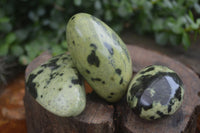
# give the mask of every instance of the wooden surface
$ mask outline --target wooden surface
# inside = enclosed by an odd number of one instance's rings
[[[193,71],[182,64],[165,56],[158,53],[154,52],[135,46],[128,45],[128,48],[130,52],[133,62],[133,71],[136,72],[142,68],[149,65],[156,64],[160,64],[165,65],[169,67],[178,73],[183,81],[185,85],[185,94],[182,106],[174,115],[158,120],[153,121],[149,121],[143,120],[136,116],[132,111],[126,104],[125,98],[118,103],[114,105],[109,104],[104,101],[94,94],[94,93],[87,95],[87,103],[86,108],[82,114],[77,117],[69,118],[64,118],[56,116],[52,114],[44,109],[26,92],[25,93],[24,104],[25,102],[26,115],[28,132],[31,133],[41,132],[46,133],[52,132],[53,133],[110,133],[160,133],[179,133],[183,132],[188,133],[194,133],[196,128],[196,116],[199,111],[200,99],[198,95],[200,90],[200,81],[197,75]],[[47,54],[43,54],[27,67],[26,74],[33,70],[33,68],[48,59],[43,57]]]

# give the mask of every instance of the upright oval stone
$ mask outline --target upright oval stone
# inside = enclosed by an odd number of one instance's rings
[[[119,100],[126,93],[127,87],[132,75],[132,66],[131,59],[126,46],[116,33],[104,23],[98,19],[88,14],[84,13],[80,13],[73,16],[69,21],[67,25],[67,38],[68,48],[71,54],[73,61],[80,72],[92,87],[96,93],[106,100],[110,102],[115,102]]]
[[[164,66],[153,65],[145,68],[138,72],[133,79],[130,84],[128,90],[127,97],[127,101],[129,105],[133,110],[133,111],[141,117],[150,120],[157,119],[167,115],[170,115],[174,113],[180,107],[183,100],[184,91],[182,82],[178,75],[175,72],[168,68]]]
[[[70,56],[65,54],[64,54],[54,57],[31,72],[27,79],[26,80],[26,88],[29,93],[34,97],[39,104],[49,111],[56,115],[61,116],[69,117],[72,116],[76,116],[80,114],[84,109],[86,104],[86,100],[85,91],[82,81],[79,75],[77,70],[75,69]]]

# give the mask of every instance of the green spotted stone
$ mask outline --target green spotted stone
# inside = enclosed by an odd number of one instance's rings
[[[80,114],[84,109],[86,104],[86,100],[85,91],[82,81],[82,80],[77,70],[75,69],[71,59],[71,56],[66,54],[62,54],[52,58],[31,72],[26,81],[26,88],[29,93],[34,97],[39,104],[49,111],[56,115],[64,117],[76,116]]]
[[[95,17],[85,13],[79,13],[73,16],[72,16],[67,25],[66,33],[68,48],[71,54],[73,61],[75,65],[79,71],[91,86],[97,94],[106,100],[106,101],[113,102],[119,101],[125,94],[127,90],[129,82],[131,78],[132,74],[132,64],[130,56],[126,46],[124,43],[116,33],[102,21]]]
[[[179,107],[180,107],[183,100],[184,91],[183,84],[183,83],[177,74],[173,71],[167,67],[163,66],[156,65],[152,65],[145,68],[138,72],[132,80],[129,86],[127,94],[127,101],[129,105],[133,110],[136,114],[137,114],[142,118],[150,120],[156,119],[160,118],[164,116],[171,115],[176,112]]]

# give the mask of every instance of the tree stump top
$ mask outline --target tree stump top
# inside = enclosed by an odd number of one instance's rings
[[[135,46],[129,45],[127,46],[131,56],[133,64],[133,73],[137,72],[144,67],[151,65],[163,65],[167,66],[176,72],[181,78],[185,86],[185,93],[182,105],[180,109],[176,113],[171,116],[166,117],[162,119],[151,121],[144,120],[135,115],[131,109],[127,105],[125,96],[120,102],[113,105],[106,102],[100,98],[93,92],[87,95],[87,103],[86,108],[81,115],[75,117],[65,118],[54,115],[42,108],[31,96],[26,90],[24,101],[26,112],[26,116],[28,132],[31,133],[40,132],[47,133],[51,132],[56,133],[98,133],[157,133],[161,132],[164,133],[182,133],[180,132],[189,133],[194,133],[196,128],[197,113],[200,111],[200,97],[198,96],[200,89],[200,81],[197,75],[190,69],[185,66],[179,62],[172,59],[164,55]],[[26,76],[36,67],[52,56],[48,53],[44,53],[37,58],[27,67],[26,72]]]

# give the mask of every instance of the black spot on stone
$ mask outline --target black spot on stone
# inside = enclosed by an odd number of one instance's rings
[[[94,82],[95,81],[101,81],[101,79],[99,78],[92,78],[90,79]]]
[[[74,16],[70,19],[73,20],[75,19],[75,16]]]
[[[39,96],[42,98],[43,98],[43,95]]]
[[[181,95],[181,87],[180,87],[176,90],[175,96],[180,102],[182,98]]]
[[[91,46],[95,51],[97,48],[98,47],[94,44],[90,44],[90,48]]]
[[[102,84],[105,84],[105,81],[102,81]]]
[[[72,79],[71,82],[72,83],[75,85],[77,84],[82,85],[82,83],[80,79]]]
[[[170,104],[168,107],[168,113],[170,113],[172,108],[172,106]]]
[[[63,76],[64,73],[61,73],[58,75]]]
[[[70,59],[67,57],[63,57],[62,60],[64,61]]]
[[[36,88],[36,83],[33,82],[33,81],[37,75],[31,74],[30,75],[26,84],[28,92],[36,99],[38,96]]]
[[[88,55],[87,60],[90,65],[95,65],[93,66],[99,67],[100,63],[100,61],[98,57],[97,55],[96,57],[96,54],[94,50],[92,50],[90,55]]]
[[[112,96],[108,96],[109,99],[113,97]]]
[[[150,119],[153,120],[156,118],[153,116],[151,116]]]
[[[121,69],[117,68],[119,69],[115,69],[115,72],[119,75],[121,75]]]
[[[123,82],[123,78],[122,77],[119,83],[120,84],[124,83]]]
[[[58,74],[59,73],[51,73],[50,75],[50,79],[48,80],[48,84],[49,84],[51,80],[55,78]]]
[[[63,89],[61,88],[57,89],[60,91]]]
[[[112,56],[114,53],[113,49],[110,44],[109,44],[106,42],[103,43],[104,45],[107,49]]]
[[[72,41],[73,45],[75,45],[75,41],[74,40]]]
[[[90,71],[86,69],[86,73],[90,74]]]
[[[143,74],[154,70],[156,68],[153,67],[151,67],[149,68],[144,71],[140,72],[140,74]]]
[[[55,63],[60,59],[56,58],[54,59],[52,59],[46,64],[41,65],[41,66],[46,68],[47,67],[51,69],[52,71],[55,70],[60,67],[60,66]]]
[[[152,104],[147,106],[143,105],[142,104],[142,108],[145,110],[153,109],[151,108],[153,107]]]
[[[73,86],[69,85],[69,89],[70,88]]]
[[[37,75],[38,75],[44,71],[43,69],[39,71],[38,70]]]
[[[161,117],[166,116],[160,111],[155,112]]]
[[[112,93],[111,91],[110,95],[114,95],[113,91]]]

